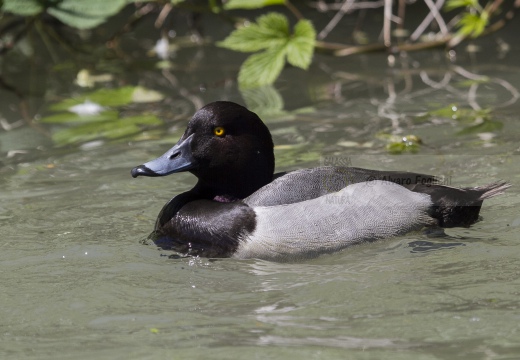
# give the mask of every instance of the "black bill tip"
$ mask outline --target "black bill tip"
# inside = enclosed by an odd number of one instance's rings
[[[160,175],[151,170],[144,165],[140,165],[132,169],[131,172],[132,177],[135,178],[139,176],[144,176],[153,177],[160,176]]]

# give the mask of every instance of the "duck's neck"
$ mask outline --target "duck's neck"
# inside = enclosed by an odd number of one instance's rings
[[[241,176],[240,178],[231,180],[229,179],[221,181],[216,178],[211,179],[211,181],[205,181],[199,178],[199,180],[192,191],[202,198],[208,199],[220,202],[232,202],[243,199],[247,197],[265,185],[272,181],[272,174],[268,177],[266,176],[262,178],[256,177]]]

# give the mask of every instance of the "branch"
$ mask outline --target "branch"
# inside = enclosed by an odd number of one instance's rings
[[[429,26],[433,19],[435,19],[441,31],[442,35],[446,36],[449,32],[446,25],[444,21],[440,15],[438,10],[443,6],[445,0],[437,0],[437,4],[433,4],[431,0],[425,0],[425,2],[430,9],[429,13],[413,33],[410,37],[410,40],[415,41],[419,38],[428,26]]]
[[[325,27],[318,35],[317,38],[320,40],[324,39],[333,29],[343,17],[352,7],[353,3],[354,5],[354,0],[345,0],[339,10]]]

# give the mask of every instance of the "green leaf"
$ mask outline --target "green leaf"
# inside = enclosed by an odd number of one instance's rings
[[[52,6],[47,9],[47,12],[69,26],[81,29],[85,29],[92,28],[104,22],[109,17],[117,13],[127,4],[127,0],[87,0],[62,0],[57,2]]]
[[[458,8],[465,7],[474,7],[479,6],[478,1],[479,0],[448,0],[448,1],[444,7],[445,12],[446,11],[450,11]]]
[[[253,52],[278,46],[282,46],[289,40],[289,26],[287,18],[281,14],[273,13],[269,13],[258,18],[257,23],[242,27],[234,31],[223,41],[217,43],[218,46],[241,52]]]
[[[287,43],[287,61],[292,65],[306,70],[311,63],[315,44],[316,33],[311,22],[307,20],[301,20],[295,25],[293,38]]]
[[[283,68],[285,61],[285,48],[274,48],[276,49],[271,49],[264,52],[252,55],[243,63],[239,72],[238,81],[241,88],[250,88],[270,84],[274,82]]]
[[[273,5],[284,5],[286,0],[228,0],[224,5],[224,9],[228,10],[237,9],[257,9]]]
[[[269,13],[258,18],[257,23],[235,30],[223,41],[217,45],[238,51],[249,52],[264,50],[264,52],[250,56],[242,65],[238,77],[240,88],[250,88],[270,84],[274,82],[282,70],[286,60],[294,66],[307,69],[311,63],[314,50],[316,33],[312,23],[306,20],[299,20],[294,29],[294,34],[290,35],[288,19],[283,15],[276,13]]]
[[[497,131],[503,128],[503,123],[498,121],[490,120],[484,120],[482,123],[475,125],[467,127],[458,132],[457,135],[463,135],[481,133],[492,132]]]
[[[39,0],[3,0],[3,6],[1,10],[6,12],[10,12],[17,15],[24,16],[32,16],[42,12],[44,9],[44,7]]]
[[[466,36],[477,37],[483,32],[488,23],[488,16],[487,12],[483,12],[480,14],[472,14],[468,13],[463,15],[463,16],[457,24],[459,28],[459,33]]]

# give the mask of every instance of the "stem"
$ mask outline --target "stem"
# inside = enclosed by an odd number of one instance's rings
[[[392,4],[393,0],[385,0],[384,13],[383,35],[383,39],[384,45],[385,46],[389,48],[391,45],[391,28],[392,8]]]
[[[339,10],[325,27],[318,35],[317,38],[321,40],[322,40],[330,33],[343,17],[352,7],[354,0],[345,0]]]
[[[285,0],[285,6],[292,12],[295,17],[299,20],[305,19],[303,15],[301,13],[289,0]]]

